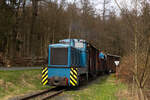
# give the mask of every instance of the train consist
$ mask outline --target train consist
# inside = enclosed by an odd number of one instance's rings
[[[99,56],[99,50],[84,40],[80,39],[63,39],[65,40],[60,40],[58,44],[53,44],[49,45],[48,54],[48,64],[47,68],[45,65],[42,69],[42,81],[43,85],[58,86],[70,86],[70,87],[74,86],[78,86],[82,80],[88,80],[89,77],[94,77],[98,75],[106,72],[107,73],[111,71],[111,72],[115,72],[116,70],[116,66],[114,62],[115,61],[119,61],[120,57],[119,56],[109,55],[105,55],[105,59],[100,59]]]

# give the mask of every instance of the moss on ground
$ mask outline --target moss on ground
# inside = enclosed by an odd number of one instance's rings
[[[65,93],[64,94],[68,96],[68,94],[70,98],[71,97],[73,98],[70,100],[115,100],[119,99],[117,97],[118,90],[119,91],[126,89],[127,87],[123,84],[116,80],[115,76],[113,75],[109,75],[111,76],[103,76],[93,81],[87,85],[85,86],[81,86],[80,88],[76,90],[72,90],[68,91]],[[126,100],[125,98],[124,100]]]
[[[3,98],[3,99],[4,100],[4,98],[5,98],[14,97],[14,96],[30,92],[37,90],[42,90],[46,88],[50,88],[48,87],[42,86],[41,81],[41,70],[22,70],[20,71],[0,71],[0,98]]]

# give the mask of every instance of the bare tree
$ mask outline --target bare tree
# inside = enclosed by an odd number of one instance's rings
[[[146,51],[146,55],[144,59],[145,59],[145,62],[139,62],[140,56],[142,56],[144,55],[138,55],[143,52],[145,53],[145,50],[143,51],[140,50],[139,45],[139,44],[144,43],[142,39],[142,43],[141,41],[141,37],[143,37],[146,31],[147,32],[149,33],[149,29],[146,29],[147,25],[146,26],[145,21],[146,17],[142,17],[140,16],[145,16],[145,13],[144,15],[143,10],[141,14],[139,10],[142,10],[137,8],[141,6],[141,3],[139,1],[135,0],[134,3],[133,7],[132,14],[126,14],[126,18],[128,22],[128,25],[130,25],[132,32],[134,35],[134,69],[132,70],[133,74],[133,85],[134,87],[134,82],[135,82],[139,92],[139,99],[142,100],[147,100],[146,96],[143,95],[143,88],[145,85],[145,81],[146,81],[150,71],[148,67],[149,65],[148,66],[149,56],[149,35],[148,38],[142,38],[147,41],[146,42],[147,45],[144,45],[146,46],[142,48],[147,48]],[[123,9],[124,9],[129,12],[130,11],[126,6],[125,8],[121,8],[121,7],[116,0],[115,1],[116,3],[122,12],[123,12]],[[141,65],[143,65],[140,63],[144,63],[143,69],[144,69],[143,71],[139,70],[141,69]],[[140,23],[144,23],[143,26],[144,27],[141,27]],[[142,6],[145,7],[145,6],[146,5]],[[145,12],[148,13],[150,12]],[[142,77],[141,75],[142,72]]]
[[[106,6],[110,3],[110,0],[103,0],[103,5],[102,3],[103,7],[103,10],[102,15],[104,24],[105,24],[106,14],[106,13],[108,10]]]

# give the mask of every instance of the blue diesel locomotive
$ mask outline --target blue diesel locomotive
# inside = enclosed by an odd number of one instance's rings
[[[91,45],[84,40],[80,39],[63,39],[65,40],[60,40],[58,44],[53,44],[49,45],[48,54],[48,66],[46,67],[44,66],[42,70],[42,81],[43,85],[60,86],[78,86],[81,80],[88,79],[89,75],[96,76],[98,73],[103,72],[104,72],[105,68],[105,66],[100,66],[99,58],[98,57],[99,51]]]

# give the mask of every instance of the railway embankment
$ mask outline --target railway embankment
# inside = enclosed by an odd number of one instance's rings
[[[121,95],[128,91],[126,91],[127,89],[126,85],[123,84],[116,79],[114,75],[108,75],[104,76],[101,76],[98,78],[94,80],[87,82],[83,83],[80,87],[74,89],[70,89],[66,91],[62,94],[58,96],[57,96],[53,99],[62,100],[116,100],[119,98],[121,98],[121,100],[124,100],[125,96],[123,95]],[[7,100],[10,98],[14,97],[19,96],[37,91],[43,90],[50,87],[41,86],[41,70],[35,69],[33,70],[28,70],[10,71],[0,71],[0,100]]]
[[[116,78],[114,74],[111,75],[101,76],[95,80],[90,81],[87,85],[87,83],[83,84],[78,88],[73,89],[73,90],[71,89],[65,92],[59,96],[58,96],[53,99],[50,100],[128,100],[130,99],[126,98],[126,93],[128,93],[127,88],[127,86],[126,85],[122,83],[117,79]]]
[[[43,87],[41,84],[41,70],[37,69],[33,69],[31,70],[18,70],[4,71],[0,71],[0,100],[7,100],[9,98],[14,97],[18,95],[19,96],[33,91],[33,92],[38,90],[42,90],[48,87]]]

